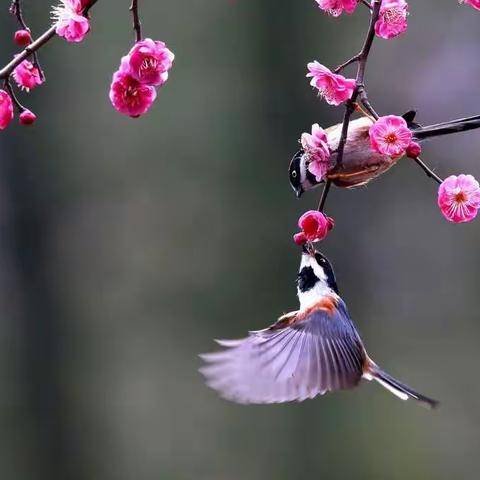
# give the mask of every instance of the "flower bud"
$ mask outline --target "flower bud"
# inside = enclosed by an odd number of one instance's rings
[[[36,120],[37,117],[34,113],[27,109],[28,110],[25,110],[20,114],[19,119],[20,124],[25,125],[29,125],[33,124]]]
[[[32,43],[32,39],[30,31],[26,29],[20,29],[22,30],[17,30],[14,35],[14,38],[17,45],[22,46],[27,46]]]
[[[406,155],[411,158],[416,158],[420,156],[422,151],[420,144],[416,142],[412,141],[406,150]]]

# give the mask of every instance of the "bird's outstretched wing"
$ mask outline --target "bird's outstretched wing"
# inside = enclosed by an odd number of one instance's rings
[[[224,349],[218,352],[201,355],[206,364],[201,370],[209,386],[219,392],[222,397],[240,403],[278,403],[296,400],[301,401],[329,391],[351,388],[357,385],[362,376],[365,360],[365,352],[360,339],[349,317],[344,304],[340,301],[337,308],[314,307],[305,313],[300,312],[292,315],[282,317],[278,322],[267,329],[250,333],[248,337],[240,340],[217,341]]]

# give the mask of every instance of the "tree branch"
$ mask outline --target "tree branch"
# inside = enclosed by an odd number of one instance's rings
[[[0,79],[7,79],[15,68],[26,59],[37,52],[41,48],[53,38],[56,34],[56,27],[52,26],[33,42],[29,45],[19,54],[12,60],[0,70]],[[89,4],[85,7],[83,13],[87,14],[90,9],[98,0],[90,0]],[[19,2],[11,2],[13,3],[17,4]]]

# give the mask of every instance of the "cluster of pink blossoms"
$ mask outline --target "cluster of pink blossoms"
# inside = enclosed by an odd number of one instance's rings
[[[475,218],[480,207],[480,188],[478,183],[472,175],[462,175],[457,176],[450,176],[440,184],[438,192],[438,206],[446,219],[455,223],[469,222]],[[420,144],[413,141],[413,134],[402,117],[390,115],[378,119],[372,126],[369,131],[371,147],[376,152],[386,156],[394,157],[406,155],[413,158],[419,157],[421,150]]]
[[[164,85],[168,78],[168,73],[173,64],[174,55],[163,42],[147,39],[138,42],[133,46],[128,55],[123,57],[118,71],[114,73],[110,91],[110,99],[115,109],[122,114],[135,118],[145,114],[151,107],[156,97],[156,88]]]
[[[381,5],[379,17],[375,25],[375,31],[376,35],[382,38],[389,39],[396,37],[407,30],[408,3],[404,0],[383,0]],[[348,14],[353,13],[359,3],[359,0],[315,0],[320,9],[335,17],[341,15],[344,11]],[[480,4],[480,0],[465,0],[466,3],[475,4]]]
[[[61,3],[52,9],[52,15],[56,29],[56,34],[71,42],[78,42],[82,40],[90,28],[88,19],[82,14],[88,0],[61,0]],[[44,79],[39,67],[32,61],[25,59],[12,71],[12,76],[19,88],[27,92],[43,83]],[[5,129],[14,118],[14,103],[9,93],[4,90],[0,90],[0,129]],[[17,45],[25,47],[32,43],[32,37],[29,29],[24,28],[15,32],[14,39]],[[36,120],[36,115],[16,102],[17,106],[20,111],[19,120],[22,125],[32,125]]]
[[[52,17],[54,20],[57,35],[64,38],[68,41],[77,43],[82,41],[90,29],[90,24],[88,18],[83,14],[85,7],[89,4],[88,0],[61,0],[60,4],[52,9]]]
[[[39,69],[36,65],[28,60],[23,60],[14,70],[12,75],[19,88],[29,91],[37,86],[41,85],[44,81]],[[0,130],[5,129],[14,118],[14,103],[9,93],[4,90],[0,90]],[[27,46],[33,41],[29,30],[22,29],[15,32],[14,39],[18,46]],[[29,110],[19,106],[20,111],[19,120],[22,125],[32,125],[36,120],[36,115]]]

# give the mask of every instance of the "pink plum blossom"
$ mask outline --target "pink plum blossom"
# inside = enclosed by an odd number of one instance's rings
[[[81,0],[61,0],[61,2],[58,6],[53,7],[52,16],[55,22],[56,29],[56,33],[70,42],[81,42],[90,29],[89,21],[83,14],[84,5]]]
[[[377,36],[386,39],[394,38],[407,30],[408,3],[404,0],[384,0],[382,3],[379,14],[379,18],[375,24],[375,32]]]
[[[355,90],[356,83],[354,79],[348,79],[341,75],[331,72],[328,68],[316,61],[308,63],[307,67],[308,69],[307,77],[312,77],[310,85],[318,89],[321,96],[325,99],[328,104],[337,106],[351,98],[354,88]]]
[[[413,134],[408,127],[406,121],[402,117],[390,115],[378,119],[375,124],[371,126],[369,132],[372,149],[378,153],[392,157],[404,155],[406,150],[412,143]]]
[[[164,84],[168,78],[168,70],[173,66],[174,55],[166,46],[164,42],[152,40],[148,38],[147,39],[137,42],[132,48],[127,56],[123,57],[121,66],[121,70],[129,74],[135,79],[143,84],[155,86],[160,86]]]
[[[140,116],[147,112],[153,103],[156,97],[156,91],[154,87],[142,84],[127,74],[121,71],[116,71],[113,77],[109,95],[113,106],[118,112],[135,118]]]
[[[315,0],[318,5],[320,9],[335,17],[341,15],[344,10],[349,14],[353,13],[358,4],[358,0]]]
[[[478,181],[471,175],[466,175],[462,174],[457,177],[453,175],[444,180],[440,186],[438,192],[438,205],[446,219],[455,223],[469,222],[475,218],[480,207],[480,189]]]
[[[29,125],[33,124],[36,120],[36,115],[32,112],[30,110],[26,109],[20,114],[19,118],[20,124],[25,125]]]
[[[330,152],[326,132],[317,124],[312,125],[311,134],[307,133],[303,133],[300,140],[303,149],[308,158],[308,170],[316,177],[317,181],[322,181],[328,170],[329,166]]]
[[[14,115],[13,107],[13,103],[11,98],[9,94],[4,90],[0,90],[0,130],[5,129],[13,119]]]
[[[28,60],[24,60],[14,69],[13,76],[18,86],[28,91],[33,88],[43,83],[39,69],[33,63]]]
[[[480,0],[460,0],[460,3],[464,3],[470,5],[474,8],[478,10],[480,10]]]
[[[26,29],[22,29],[15,32],[14,37],[16,44],[20,46],[26,46],[32,43],[32,39],[30,31]]]
[[[294,240],[297,245],[304,245],[307,241],[316,242],[323,240],[334,226],[334,220],[320,212],[315,210],[311,210],[303,214],[298,221],[298,226],[302,231],[294,235]]]

